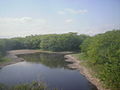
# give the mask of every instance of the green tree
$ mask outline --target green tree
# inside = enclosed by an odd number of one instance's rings
[[[85,42],[81,45],[82,51],[88,58],[89,56],[89,62],[95,65],[96,66],[100,66],[100,70],[98,76],[102,81],[104,81],[105,84],[109,86],[118,88],[120,85],[120,76],[119,78],[120,74],[120,30],[112,30],[114,31],[109,31],[103,34],[100,34],[92,37],[84,41]]]

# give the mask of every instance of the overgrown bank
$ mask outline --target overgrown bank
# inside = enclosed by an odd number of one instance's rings
[[[86,77],[86,80],[87,78],[91,85],[92,83],[93,87],[94,85],[93,90],[108,90],[110,89],[106,89],[106,88],[102,86],[102,84],[99,79],[94,76],[93,75],[93,70],[90,69],[91,67],[88,68],[88,65],[87,67],[84,65],[82,65],[86,63],[81,60],[79,60],[79,54],[68,54],[70,55],[65,55],[65,58],[68,58],[65,60],[69,62],[73,62],[73,63],[68,65],[69,68],[76,69],[80,71],[80,73]]]
[[[77,55],[81,61],[82,60],[83,60],[83,64],[84,64],[88,67],[89,67],[95,72],[94,75],[95,76],[100,79],[103,84],[104,82],[105,87],[110,88],[112,89],[110,90],[120,90],[120,32],[119,30],[117,31],[110,31],[103,34],[100,34],[93,37],[89,38],[83,42],[81,46],[80,46],[82,51],[81,51],[82,53],[78,55]]]

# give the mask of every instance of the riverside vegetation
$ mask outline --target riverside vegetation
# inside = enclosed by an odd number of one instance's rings
[[[56,34],[38,35],[34,35],[28,36],[24,38],[18,38],[4,39],[0,39],[0,63],[4,61],[5,59],[4,57],[6,53],[6,51],[10,50],[19,49],[40,49],[52,51],[76,51],[81,53],[79,54],[78,54],[80,58],[84,59],[84,62],[88,64],[93,70],[94,71],[96,76],[103,82],[105,86],[110,88],[113,90],[119,90],[120,88],[120,66],[120,30],[112,30],[114,31],[109,31],[105,33],[96,35],[91,37],[92,36],[84,35],[79,35],[76,33],[72,33],[60,34]]]
[[[93,67],[94,69],[97,73],[97,77],[100,78],[101,82],[102,80],[104,84],[109,87],[113,90],[116,89],[114,90],[120,89],[120,32],[119,30],[117,31],[110,31],[103,34],[100,34],[93,37],[91,37],[84,41],[80,47],[81,47],[82,57],[83,55],[85,59],[86,57],[86,62],[90,64],[88,65],[91,65],[92,69]]]
[[[44,83],[40,82],[33,82],[29,84],[23,84],[10,87],[6,86],[1,84],[0,86],[0,90],[59,90],[57,88],[51,89],[48,88]]]

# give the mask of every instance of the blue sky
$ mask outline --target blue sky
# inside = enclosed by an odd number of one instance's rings
[[[24,36],[34,34],[43,34],[58,33],[77,32],[80,34],[85,34],[94,35],[99,33],[103,33],[110,30],[115,29],[120,29],[120,0],[0,0],[0,37],[9,37]]]

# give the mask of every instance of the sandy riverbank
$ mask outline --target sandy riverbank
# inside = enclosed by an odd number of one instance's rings
[[[71,55],[65,55],[65,58],[67,58],[66,61],[71,62],[73,62],[73,64],[69,64],[68,67],[70,67],[70,68],[79,70],[81,74],[85,76],[92,84],[96,86],[98,90],[109,90],[111,89],[107,89],[103,88],[101,83],[99,79],[92,76],[90,73],[91,72],[90,69],[87,68],[81,65],[80,66],[81,61],[76,59],[76,58]]]

